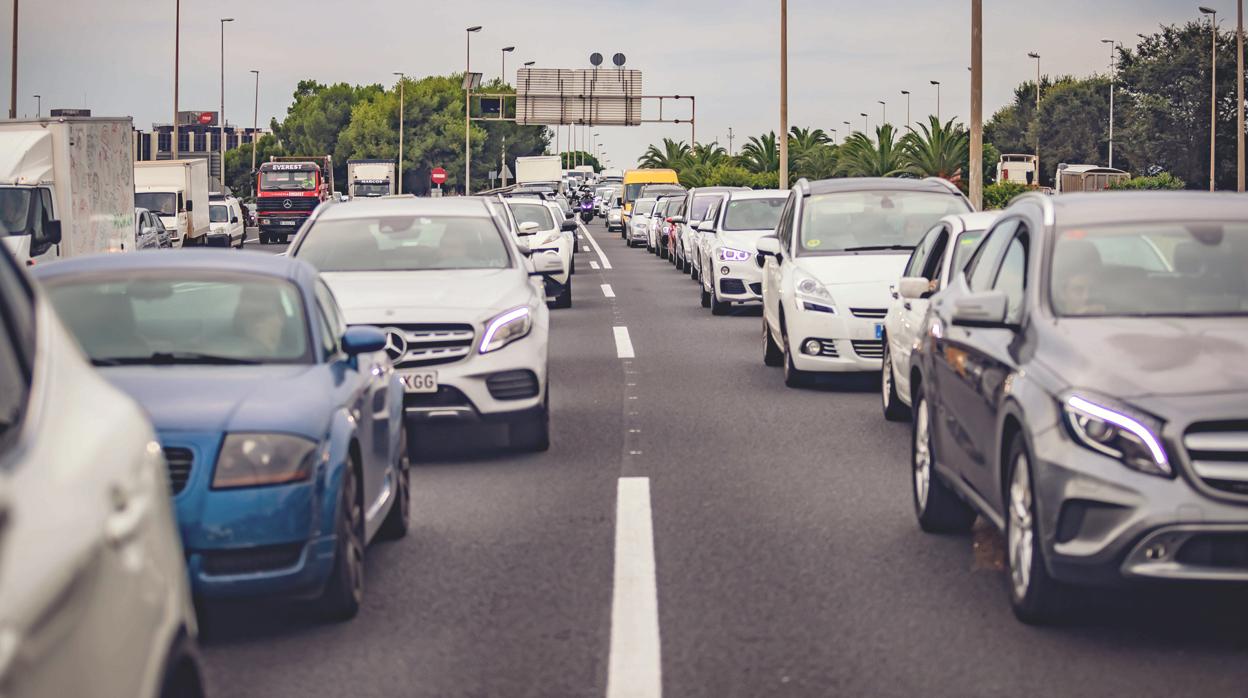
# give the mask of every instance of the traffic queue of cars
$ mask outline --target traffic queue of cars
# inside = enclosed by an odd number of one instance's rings
[[[213,250],[90,255],[24,269],[7,253],[0,258],[0,510],[0,686],[5,695],[195,696],[204,692],[196,647],[198,634],[220,600],[276,598],[298,603],[320,619],[345,620],[357,614],[365,591],[364,563],[369,543],[406,536],[411,510],[409,435],[447,423],[504,423],[511,448],[532,453],[549,449],[548,306],[570,302],[573,222],[556,203],[525,197],[420,199],[409,195],[324,204],[304,223],[285,256]],[[72,441],[62,438],[65,419],[76,425]]]
[[[1025,623],[1049,623],[1069,611],[1083,586],[1128,587],[1150,582],[1248,583],[1248,373],[1240,359],[1248,349],[1248,202],[1234,194],[1172,193],[1027,194],[1000,212],[974,213],[962,193],[942,179],[847,179],[797,183],[789,192],[701,189],[671,194],[640,186],[632,198],[631,220],[621,234],[627,246],[642,245],[697,281],[703,306],[725,315],[735,304],[762,304],[763,364],[783,367],[786,386],[807,387],[829,373],[879,373],[883,417],[911,422],[910,492],[918,526],[929,533],[968,533],[977,515],[1002,532],[1005,540],[1008,596],[1015,615]]]

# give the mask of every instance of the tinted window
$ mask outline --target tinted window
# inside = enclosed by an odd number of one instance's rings
[[[505,268],[511,265],[507,247],[490,217],[448,217],[394,216],[381,218],[360,218],[316,221],[311,227],[293,255],[312,264],[322,272]]]
[[[157,215],[164,216],[175,216],[178,212],[178,197],[173,193],[151,192],[140,192],[135,194],[135,206],[139,208],[145,208]]]
[[[972,290],[981,291],[989,289],[996,275],[996,263],[1006,245],[1013,236],[1019,225],[1019,220],[1009,220],[993,228],[987,239],[978,249],[966,268],[968,284]]]
[[[935,228],[925,235],[912,254],[903,273],[904,277],[915,277],[924,276],[924,270],[929,267],[928,260],[938,240],[945,232],[945,227],[942,225]]]
[[[759,230],[774,231],[776,227],[787,200],[783,198],[767,198],[763,199],[735,199],[728,202],[724,217],[723,227],[724,231],[736,231]]]
[[[210,205],[210,222],[219,223],[229,222],[229,208],[225,205]]]
[[[539,230],[549,230],[555,227],[549,208],[543,203],[511,203],[509,205],[516,222],[517,227],[522,224],[528,222],[536,223]]]
[[[688,219],[691,221],[701,221],[707,219],[707,214],[714,203],[718,200],[722,198],[722,195],[716,194],[709,195],[695,196],[693,202]]]
[[[792,237],[792,226],[794,218],[794,210],[796,206],[796,197],[791,194],[786,202],[777,225],[777,236],[781,243],[781,247],[786,253],[790,248]]]
[[[807,197],[804,203],[801,221],[801,250],[810,253],[825,253],[887,247],[913,247],[928,230],[944,216],[969,212],[969,207],[961,197],[940,193],[897,191],[873,191],[833,193]]]
[[[0,326],[4,331],[0,339],[0,456],[6,453],[16,438],[29,397],[31,364],[34,353],[34,333],[33,300],[25,283],[19,276],[7,254],[0,253],[5,258],[0,260]]]
[[[1021,322],[1022,308],[1025,288],[1026,248],[1023,236],[1017,236],[1010,242],[996,279],[994,289],[1005,293],[1008,299],[1007,312],[1007,321],[1013,323]]]
[[[318,279],[315,288],[315,293],[322,317],[318,325],[323,356],[328,357],[338,352],[338,339],[346,329],[337,304],[331,292],[322,280]]]

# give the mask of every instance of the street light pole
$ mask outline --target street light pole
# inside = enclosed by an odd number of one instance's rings
[[[881,125],[887,125],[886,102],[882,100],[876,100],[882,107],[882,118]]]
[[[405,97],[404,93],[405,83],[405,75],[401,72],[394,72],[393,74],[399,77],[400,96],[399,117],[399,144],[396,174],[398,181],[397,193],[403,193],[403,153],[404,137]]]
[[[859,114],[864,118],[864,134],[869,134],[869,118],[868,114],[864,112]]]
[[[1041,56],[1036,52],[1029,52],[1027,56],[1036,60],[1035,107],[1036,136],[1035,157],[1035,181],[1038,186],[1041,180],[1040,157],[1040,136],[1039,119],[1040,97],[1041,69],[1040,64]]]
[[[975,210],[982,210],[983,193],[983,79],[982,0],[971,0],[971,94],[970,117],[970,143],[969,162],[970,176],[969,191],[971,203]]]
[[[221,62],[220,87],[220,111],[219,116],[220,120],[219,131],[220,139],[218,145],[220,155],[219,180],[221,191],[225,191],[226,182],[225,175],[225,125],[224,102],[224,23],[233,22],[234,18],[220,18]]]
[[[901,90],[901,92],[906,98],[906,110],[907,116],[906,125],[907,129],[912,130],[911,125],[911,93],[907,90]]]
[[[1243,59],[1244,45],[1243,0],[1237,0],[1237,91],[1237,190],[1241,193],[1245,191],[1245,110],[1244,97],[1245,75]]]
[[[502,59],[501,66],[501,79],[503,84],[507,86],[507,79],[505,67],[506,58],[506,54],[515,51],[515,46],[501,48]],[[500,101],[500,110],[502,106]],[[505,114],[501,115],[505,117]]]
[[[1114,157],[1114,111],[1116,79],[1116,42],[1112,39],[1102,39],[1101,42],[1110,45],[1111,53],[1111,81],[1109,107],[1109,134],[1108,157],[1108,166],[1113,169]]]
[[[37,102],[36,118],[41,118],[41,95],[35,94],[37,95],[33,95]]]
[[[1216,160],[1216,81],[1217,51],[1216,10],[1202,6],[1198,8],[1201,13],[1211,15],[1211,105],[1210,161],[1210,175],[1209,188],[1211,192],[1215,190]]]
[[[465,146],[464,150],[465,166],[464,195],[470,194],[471,188],[471,164],[470,141],[471,105],[471,90],[472,86],[470,64],[470,44],[471,34],[481,31],[482,27],[478,25],[466,28],[466,63],[465,78],[466,82],[465,93]]]
[[[180,16],[180,0],[175,0],[175,50],[174,73],[173,114],[171,140],[171,160],[177,160],[179,156],[179,145],[178,141],[179,131],[178,116],[179,106],[178,102],[179,90]]]
[[[780,0],[780,127],[779,150],[779,171],[778,186],[782,189],[787,189],[789,185],[788,108],[788,74],[787,39],[787,0]]]
[[[936,87],[937,99],[937,105],[936,112],[937,120],[940,121],[941,117],[941,85],[940,81],[932,80],[929,82]]]
[[[253,70],[249,71],[255,75],[255,96],[253,116],[252,151],[251,172],[254,178],[256,169],[258,130],[258,85],[260,70]],[[253,180],[253,187],[256,185]]]
[[[18,28],[19,0],[13,0],[12,43],[11,84],[11,100],[9,114],[10,119],[17,119],[17,105],[18,51]]]

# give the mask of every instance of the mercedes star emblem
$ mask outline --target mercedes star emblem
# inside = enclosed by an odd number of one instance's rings
[[[283,203],[283,208],[287,209],[291,209],[293,205],[292,201],[289,199],[285,199]]]
[[[384,350],[392,361],[397,361],[403,357],[407,352],[407,341],[403,332],[395,328],[387,328],[383,331],[386,333],[386,342]]]

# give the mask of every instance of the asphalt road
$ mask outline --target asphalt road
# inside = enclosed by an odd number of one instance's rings
[[[1090,594],[1067,625],[1038,629],[1020,625],[1008,611],[999,538],[981,526],[973,536],[928,536],[915,526],[909,495],[908,427],[883,421],[874,379],[841,379],[801,392],[783,387],[780,370],[763,367],[759,312],[748,308],[721,319],[698,305],[697,285],[642,249],[628,250],[596,222],[589,229],[611,261],[607,270],[594,252],[579,253],[572,309],[552,312],[551,354],[553,446],[547,454],[517,457],[492,446],[501,435],[474,429],[420,432],[425,459],[414,473],[414,527],[408,539],[369,548],[365,603],[357,619],[337,626],[304,621],[299,608],[269,603],[215,609],[203,650],[214,695],[242,696],[605,696],[616,653],[615,690],[645,684],[647,658],[661,662],[661,690],[669,696],[1002,695],[1105,696],[1244,695],[1248,681],[1248,594],[1185,589]],[[617,489],[621,480],[648,483],[650,512],[620,504],[620,531],[633,531],[641,519],[653,527],[654,583],[630,533],[617,540]],[[658,642],[649,642],[650,605],[657,591]]]

